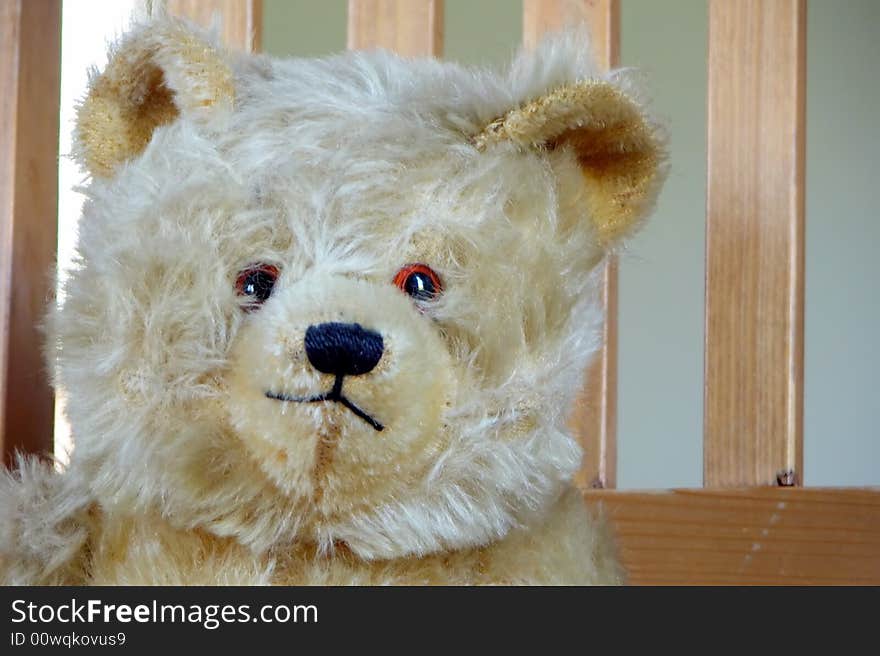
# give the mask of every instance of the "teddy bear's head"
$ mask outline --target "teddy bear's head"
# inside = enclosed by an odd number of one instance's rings
[[[517,58],[508,73],[498,74],[431,60],[405,60],[387,53],[348,53],[320,60],[282,60],[229,53],[184,23],[165,18],[135,28],[119,42],[78,110],[75,153],[91,176],[79,234],[78,259],[64,288],[65,302],[52,318],[57,375],[66,393],[76,448],[72,456],[105,507],[160,512],[177,524],[232,536],[259,552],[300,539],[327,550],[342,541],[363,558],[382,558],[478,544],[500,535],[553,500],[579,465],[580,449],[563,427],[588,357],[596,348],[593,273],[607,252],[634,230],[649,208],[661,178],[662,147],[652,124],[620,78],[596,76],[576,38],[563,36]]]

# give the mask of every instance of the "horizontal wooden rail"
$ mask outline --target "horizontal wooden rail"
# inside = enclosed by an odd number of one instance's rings
[[[767,585],[790,584],[861,584],[880,585],[880,489],[844,488],[761,488],[676,490],[656,492],[585,491],[586,503],[612,521],[622,560],[631,584],[763,584]]]

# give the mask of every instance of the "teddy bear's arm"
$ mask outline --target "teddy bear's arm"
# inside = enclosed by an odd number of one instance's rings
[[[34,459],[20,458],[15,472],[0,472],[0,583],[7,585],[42,585],[61,584],[74,585],[86,583],[90,518],[88,494],[77,486],[69,475],[55,472],[50,464]]]
[[[480,583],[488,585],[499,584],[542,585],[617,585],[624,583],[624,574],[618,563],[612,538],[605,522],[592,516],[585,506],[582,495],[572,487],[559,500],[543,524],[515,531],[502,541],[485,550]]]

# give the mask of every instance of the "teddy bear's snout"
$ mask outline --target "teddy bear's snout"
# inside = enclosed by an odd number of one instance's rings
[[[373,370],[381,359],[384,351],[384,340],[378,332],[363,327],[357,323],[342,323],[332,322],[309,326],[305,334],[304,343],[307,357],[312,366],[318,371],[339,376],[365,374]]]

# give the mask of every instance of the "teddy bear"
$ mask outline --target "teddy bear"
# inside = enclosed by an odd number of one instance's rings
[[[37,459],[21,458],[0,484],[0,575],[6,584],[310,584],[616,584],[624,580],[609,530],[591,515],[571,481],[582,454],[565,423],[598,340],[597,270],[648,217],[664,176],[665,139],[627,72],[598,73],[582,33],[556,34],[500,72],[383,52],[348,52],[320,59],[283,59],[227,51],[215,37],[180,19],[162,16],[135,25],[114,45],[77,110],[74,155],[88,176],[75,260],[63,288],[63,303],[48,310],[46,350],[55,385],[64,390],[75,447],[63,472]]]

